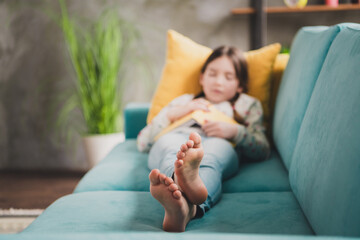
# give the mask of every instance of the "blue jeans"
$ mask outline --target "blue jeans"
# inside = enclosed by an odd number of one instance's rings
[[[197,217],[201,217],[220,200],[222,191],[222,181],[227,179],[235,175],[238,169],[239,165],[238,155],[230,143],[222,138],[208,137],[202,135],[202,144],[204,151],[204,156],[201,162],[199,172],[200,177],[204,183],[208,191],[208,197],[206,201],[197,207]],[[171,133],[171,132],[158,139],[152,147],[149,154],[148,165],[149,169],[158,169],[167,176],[172,177],[174,170],[174,163],[177,158],[176,155],[179,150],[181,145],[185,143],[189,138],[189,134],[181,133]]]

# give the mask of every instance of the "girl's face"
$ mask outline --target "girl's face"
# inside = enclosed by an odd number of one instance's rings
[[[239,85],[239,81],[236,76],[235,69],[231,60],[226,56],[222,56],[217,58],[208,64],[204,72],[200,77],[200,83],[203,89],[206,99],[213,103],[218,103],[232,99],[237,93],[241,93],[242,89]]]

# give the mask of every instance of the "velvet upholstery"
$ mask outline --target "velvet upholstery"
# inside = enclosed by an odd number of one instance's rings
[[[146,124],[146,120],[148,113],[150,105],[150,103],[130,103],[125,107],[124,112],[124,119],[125,123],[124,126],[124,131],[126,139],[129,139],[136,138],[139,132]]]
[[[131,139],[119,144],[96,166],[88,172],[85,175],[78,184],[74,191],[75,193],[89,191],[116,190],[149,191],[149,180],[148,176],[150,172],[147,166],[147,162],[148,154],[137,152],[136,140]]]
[[[145,231],[156,232],[162,232],[162,222],[164,214],[162,206],[153,198],[149,192],[105,191],[89,192],[68,195],[58,200],[54,203],[26,229],[24,233],[59,232],[107,232],[134,231],[141,232]],[[271,192],[267,193],[234,193],[224,194],[219,203],[207,213],[206,217],[189,222],[186,232],[181,235],[195,233],[210,232],[235,233],[290,234],[305,235],[312,235],[313,231],[307,222],[296,199],[291,192],[284,192],[278,193]],[[93,206],[91,211],[88,206]]]
[[[300,132],[294,155],[290,172],[291,186],[312,226],[317,234],[324,235],[360,236],[360,113],[360,27],[344,27],[335,39],[326,58],[312,95]]]
[[[117,190],[149,191],[149,182],[148,175],[150,172],[147,165],[147,154],[138,152],[136,146],[136,140],[128,140],[118,145],[111,151],[107,157],[85,175],[78,184],[74,193],[90,191]],[[223,187],[223,192],[235,192],[290,191],[290,187],[287,170],[285,169],[277,152],[274,150],[270,158],[266,161],[251,163],[242,163],[240,169],[236,176],[224,182]]]
[[[75,240],[104,240],[102,239],[111,240],[145,240],[143,239],[149,240],[153,239],[156,240],[160,239],[169,240],[182,240],[186,239],[207,240],[248,240],[359,240],[359,238],[347,238],[332,236],[318,236],[275,234],[271,235],[263,234],[249,234],[227,233],[213,233],[215,232],[207,233],[188,233],[184,234],[163,232],[135,232],[123,231],[121,232],[110,232],[106,233],[100,232],[65,233],[38,233],[26,234],[0,234],[0,240]]]
[[[279,155],[275,149],[273,149],[271,155],[267,160],[259,162],[249,163],[242,163],[237,174],[233,177],[223,183],[223,192],[229,193],[232,192],[251,192],[282,191],[291,191],[290,185],[288,177],[288,173],[283,164]]]
[[[315,27],[304,27],[298,32],[292,44],[290,58],[283,76],[277,98],[273,123],[273,134],[274,142],[287,169],[290,169],[291,159],[296,143],[299,131],[306,109],[309,100],[320,71],[324,60],[330,46],[334,38],[339,31],[339,26],[328,27],[317,26]]]

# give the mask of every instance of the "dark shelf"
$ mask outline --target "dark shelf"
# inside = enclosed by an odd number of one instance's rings
[[[360,10],[360,4],[340,4],[339,6],[335,7],[333,7],[325,5],[310,5],[303,8],[299,8],[293,7],[295,8],[286,7],[282,6],[278,7],[267,7],[265,8],[265,12],[269,14],[278,13],[297,13],[318,12],[324,12],[339,11],[343,11]],[[255,9],[248,7],[250,8],[238,8],[232,9],[231,13],[235,15],[253,14],[257,12],[256,11]]]
[[[250,15],[250,29],[251,45],[251,49],[257,49],[261,47],[266,43],[267,21],[267,16],[270,14],[303,13],[327,12],[346,11],[360,10],[360,4],[340,4],[336,7],[333,7],[325,5],[309,5],[305,7],[301,8],[292,8],[284,6],[272,7],[267,7],[266,4],[267,0],[258,0],[254,1],[251,1],[251,7],[239,8],[235,8],[230,11],[234,15]]]

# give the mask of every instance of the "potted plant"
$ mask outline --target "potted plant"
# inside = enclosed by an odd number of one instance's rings
[[[119,19],[117,15],[111,11],[107,11],[96,20],[87,28],[80,28],[76,26],[74,21],[69,17],[64,0],[59,0],[61,8],[61,15],[60,24],[68,50],[76,77],[76,90],[72,96],[68,98],[62,109],[59,119],[61,121],[68,116],[71,111],[80,110],[83,119],[85,123],[86,129],[82,134],[85,150],[90,168],[96,164],[117,144],[124,138],[120,131],[122,127],[122,110],[121,101],[123,93],[124,81],[118,79],[119,73],[123,65],[125,51],[130,40],[129,36],[136,36],[134,29],[129,23]]]

